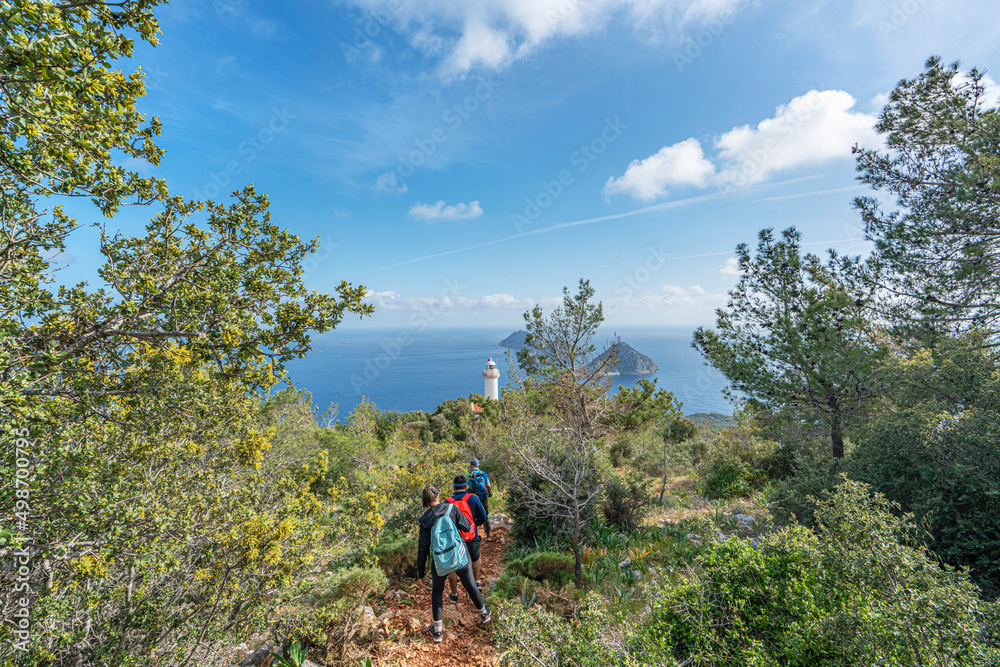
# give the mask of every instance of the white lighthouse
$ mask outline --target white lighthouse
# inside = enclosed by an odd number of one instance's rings
[[[484,394],[486,399],[499,400],[499,389],[498,385],[499,371],[494,361],[490,358],[487,363],[487,367],[483,372],[483,376],[485,380],[485,385]]]

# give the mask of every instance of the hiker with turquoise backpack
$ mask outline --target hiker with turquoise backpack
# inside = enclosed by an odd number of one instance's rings
[[[490,621],[491,615],[473,578],[472,565],[460,531],[467,532],[475,528],[454,504],[439,502],[439,493],[436,488],[429,486],[423,489],[422,502],[426,510],[419,520],[419,539],[417,568],[420,585],[426,587],[425,568],[427,558],[431,555],[432,595],[432,605],[433,623],[427,628],[434,642],[439,643],[443,638],[443,600],[445,581],[450,573],[456,574],[477,609],[484,624]]]

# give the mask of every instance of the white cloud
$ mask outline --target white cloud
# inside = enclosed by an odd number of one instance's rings
[[[984,105],[987,107],[1000,107],[1000,85],[988,75],[983,75],[981,82],[986,88],[986,93],[984,101]]]
[[[385,172],[376,179],[375,187],[376,191],[385,194],[392,196],[396,196],[404,194],[408,191],[408,185],[404,182],[399,182],[395,172]]]
[[[690,307],[719,306],[724,300],[724,295],[707,293],[700,285],[692,285],[687,287],[671,284],[663,284],[662,289],[664,294],[659,296],[658,302],[661,307]]]
[[[436,296],[423,296],[405,297],[392,290],[380,291],[368,290],[364,298],[365,302],[376,306],[376,310],[391,311],[405,310],[423,312],[430,312],[459,309],[515,310],[521,312],[529,310],[538,304],[547,309],[561,306],[563,302],[561,297],[547,297],[538,299],[531,297],[518,297],[509,293],[490,294],[480,297],[471,297],[459,295],[443,294]]]
[[[466,220],[478,218],[484,213],[479,201],[473,201],[467,204],[460,202],[453,205],[447,205],[443,200],[431,205],[418,202],[408,211],[413,217],[430,222],[435,222],[443,220]]]
[[[879,141],[873,127],[876,119],[873,115],[852,111],[856,101],[849,93],[837,90],[818,91],[813,90],[777,108],[775,116],[762,121],[754,127],[747,125],[726,132],[716,142],[720,158],[726,162],[717,179],[720,185],[742,187],[765,181],[773,172],[819,164],[835,158],[850,157],[853,144],[873,146]]]
[[[813,90],[778,107],[774,116],[759,122],[756,126],[744,125],[724,133],[714,141],[718,152],[714,160],[706,157],[701,143],[695,137],[663,148],[651,157],[631,162],[622,177],[609,179],[602,190],[605,196],[624,192],[639,199],[649,200],[664,196],[672,186],[688,186],[705,187],[713,183],[721,188],[744,187],[765,181],[775,172],[816,165],[838,158],[849,158],[854,143],[873,148],[881,143],[874,129],[876,115],[853,111],[856,101],[849,93],[837,90],[817,91]]]
[[[520,299],[511,294],[505,293],[496,293],[498,294],[486,295],[480,301],[481,305],[490,308],[519,309],[531,309],[534,305],[534,300],[529,298]]]
[[[990,108],[1000,106],[1000,87],[994,79],[987,74],[983,74],[979,83],[985,88],[985,93],[982,100],[984,108]],[[967,72],[960,72],[952,81],[953,87],[958,87],[970,83],[971,80]]]
[[[651,34],[658,40],[666,33],[676,42],[686,30],[699,28],[724,16],[729,20],[734,10],[746,0],[493,0],[489,2],[465,2],[450,0],[349,0],[376,15],[391,17],[392,25],[427,57],[441,57],[440,74],[446,79],[463,76],[475,68],[501,69],[516,60],[526,57],[556,39],[591,34],[602,29],[610,20],[623,19],[631,22],[638,31]]]
[[[736,257],[731,257],[726,260],[724,264],[719,267],[719,273],[724,276],[728,277],[737,278],[741,275],[739,268],[739,263]]]
[[[888,92],[883,92],[878,94],[870,100],[870,105],[872,106],[876,113],[881,112],[882,108],[890,102],[890,96]]]
[[[447,59],[443,71],[446,77],[462,74],[478,67],[493,69],[499,69],[509,60],[511,52],[506,33],[492,29],[479,20],[472,20],[466,25],[463,35]]]
[[[369,290],[365,295],[365,301],[370,304],[374,305],[379,309],[392,310],[399,309],[406,305],[406,301],[397,292],[390,290],[381,292]]]
[[[663,284],[659,292],[653,292],[615,297],[607,300],[605,306],[613,312],[620,312],[625,309],[651,310],[676,309],[692,309],[709,313],[715,308],[724,305],[727,295],[709,293],[700,285],[685,286],[673,284]]]
[[[714,166],[705,156],[700,142],[696,139],[691,138],[670,146],[665,146],[653,155],[642,160],[633,160],[620,178],[609,178],[603,189],[605,195],[627,193],[639,199],[648,200],[665,195],[669,186],[690,186],[705,187],[716,170]]]

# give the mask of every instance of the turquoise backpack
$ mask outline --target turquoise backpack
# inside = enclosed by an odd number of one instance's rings
[[[431,529],[431,548],[436,571],[438,575],[445,575],[465,567],[468,563],[467,549],[454,520],[451,516],[453,510],[451,509],[436,520]]]

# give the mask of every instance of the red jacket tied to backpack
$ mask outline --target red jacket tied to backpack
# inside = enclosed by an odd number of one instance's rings
[[[459,499],[451,498],[446,498],[446,501],[455,505],[464,516],[469,520],[472,528],[468,531],[458,531],[463,540],[467,542],[473,540],[477,535],[477,528],[474,520],[472,511],[469,505],[466,501],[469,496],[475,494],[467,493]]]

